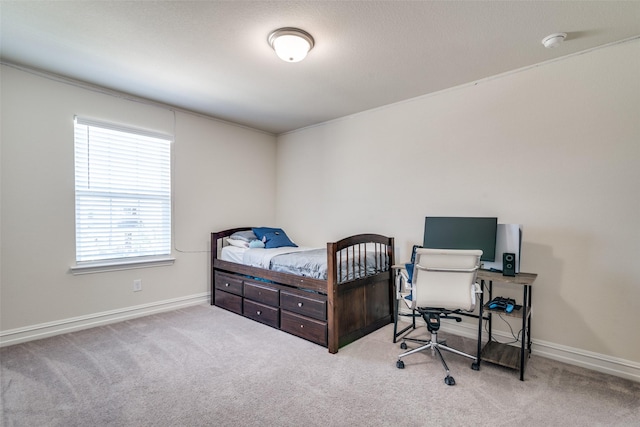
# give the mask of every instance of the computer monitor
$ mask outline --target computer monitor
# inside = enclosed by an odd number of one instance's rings
[[[425,220],[423,247],[427,248],[444,249],[479,249],[483,251],[481,261],[494,261],[496,248],[497,217],[437,217],[427,216]]]

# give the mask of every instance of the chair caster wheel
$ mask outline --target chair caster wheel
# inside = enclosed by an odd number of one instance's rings
[[[471,365],[472,370],[479,371],[480,368],[479,363],[475,362]]]
[[[455,385],[455,381],[453,377],[449,376],[446,376],[444,380],[445,384],[451,386]]]
[[[396,367],[399,369],[404,369],[405,366],[403,361],[402,360],[398,360],[396,363]]]
[[[408,349],[407,348],[407,344],[404,342],[403,341],[400,345],[400,348],[404,350]]]

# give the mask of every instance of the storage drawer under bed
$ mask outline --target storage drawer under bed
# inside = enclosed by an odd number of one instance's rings
[[[221,290],[216,288],[214,298],[215,305],[241,315],[243,314],[243,299],[241,296],[232,294]]]
[[[242,278],[228,274],[223,273],[216,271],[215,274],[215,288],[230,293],[242,296],[243,294],[243,283]]]
[[[327,346],[327,323],[312,319],[282,310],[281,313],[280,329],[284,331],[324,346]]]
[[[250,278],[218,271],[214,271],[215,279],[214,299],[216,305],[238,314],[289,333],[326,347],[328,343],[327,318],[327,299],[326,295],[289,288],[281,285],[257,281]]]
[[[263,323],[279,329],[280,311],[278,308],[259,303],[244,298],[243,307],[244,316],[256,321]]]
[[[277,307],[279,304],[279,290],[269,285],[245,280],[244,283],[244,297],[254,301]]]
[[[324,321],[327,319],[327,304],[326,297],[321,295],[298,292],[283,290],[280,293],[280,306],[282,310],[284,310],[296,313],[319,320]]]

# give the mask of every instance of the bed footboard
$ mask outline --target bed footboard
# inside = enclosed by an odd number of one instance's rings
[[[343,239],[337,242],[327,244],[329,276],[327,280],[328,311],[329,351],[334,354],[339,348],[356,340],[393,321],[393,279],[391,268],[394,262],[394,239],[376,234],[362,234]]]

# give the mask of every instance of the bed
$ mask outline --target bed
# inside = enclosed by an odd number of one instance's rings
[[[267,241],[267,248],[253,246],[256,241],[251,239],[251,247],[237,245],[237,236],[252,234],[256,227],[240,227],[211,233],[211,304],[300,337],[328,348],[329,353],[337,353],[339,348],[358,339],[393,321],[393,278],[391,267],[394,263],[394,238],[374,234],[359,234],[326,244],[326,248],[282,247],[270,247],[266,236],[255,240]]]

